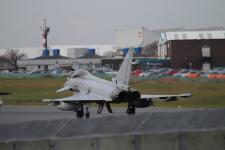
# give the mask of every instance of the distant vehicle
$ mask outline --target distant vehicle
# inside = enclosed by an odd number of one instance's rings
[[[139,69],[137,69],[133,71],[132,74],[134,76],[140,76],[140,75],[143,71]]]
[[[41,74],[41,70],[33,70],[35,71],[31,71],[26,74],[35,75],[40,75]]]
[[[9,70],[2,70],[1,73],[6,74],[10,73]]]
[[[119,72],[112,70],[114,69],[104,69],[103,72],[108,75],[112,75],[113,76],[117,74]]]
[[[217,79],[218,72],[209,72],[208,75],[208,79]]]
[[[49,73],[52,75],[58,75],[63,73],[63,70],[53,70]]]
[[[173,75],[179,72],[181,70],[179,69],[172,69],[165,74],[169,75]]]
[[[158,76],[169,75],[167,74],[173,70],[169,68],[161,68],[158,74]]]
[[[208,73],[203,71],[202,71],[200,72],[199,73],[200,77],[203,78],[208,78]]]
[[[152,72],[143,72],[138,75],[141,77],[148,77],[152,75]]]
[[[114,79],[113,77],[112,82],[97,77],[85,70],[78,70],[74,72],[70,78],[65,82],[64,87],[58,90],[57,92],[60,92],[68,90],[74,92],[75,95],[59,99],[44,99],[43,102],[46,102],[58,107],[58,108],[62,110],[75,111],[78,118],[82,118],[82,117],[90,115],[87,107],[86,111],[84,116],[84,105],[95,102],[99,105],[97,113],[101,113],[105,104],[107,109],[109,113],[113,113],[111,108],[110,103],[120,103],[124,102],[127,103],[127,114],[135,114],[135,108],[142,108],[147,107],[152,105],[152,99],[163,99],[166,101],[175,101],[179,97],[190,97],[191,95],[190,93],[174,95],[143,95],[138,91],[132,88],[128,85],[130,77],[131,67],[133,55],[133,51],[129,50],[123,61],[118,73]]]
[[[200,77],[200,75],[198,71],[192,71],[186,74],[187,79],[188,78],[196,78]]]
[[[15,74],[22,74],[18,71],[13,71],[10,73]]]
[[[184,69],[178,72],[173,75],[175,77],[186,77],[186,76],[189,72],[189,70]]]
[[[221,74],[217,74],[217,79],[225,79],[225,73],[219,73]]]
[[[88,72],[92,72],[94,74],[99,74],[97,73],[103,74],[112,75],[113,76],[117,74],[117,72],[112,69],[108,68],[94,68],[96,69],[92,69],[92,70]]]

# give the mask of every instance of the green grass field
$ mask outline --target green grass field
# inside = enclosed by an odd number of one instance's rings
[[[161,107],[172,107],[199,108],[225,108],[225,81],[205,81],[195,80],[185,81],[181,81],[177,79],[169,78],[155,80],[149,80],[131,81],[131,87],[141,91],[144,94],[174,94],[190,92],[194,95],[190,98],[186,99],[181,99],[177,101],[173,102],[163,102],[155,101],[155,105]],[[47,98],[59,98],[71,95],[73,94],[69,92],[56,93],[55,91],[63,86],[66,79],[64,78],[39,78],[37,79],[0,79],[0,92],[12,92],[13,96],[6,96],[2,97],[4,104],[13,105],[46,105],[41,102],[42,99]],[[125,104],[113,104],[119,106],[125,106]]]

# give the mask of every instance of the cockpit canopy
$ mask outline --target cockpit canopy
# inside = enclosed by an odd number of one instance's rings
[[[83,69],[79,69],[81,70],[74,71],[71,75],[71,79],[72,78],[82,77],[85,76],[89,74],[89,72]]]

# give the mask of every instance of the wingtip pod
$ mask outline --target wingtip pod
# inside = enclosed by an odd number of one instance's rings
[[[180,96],[178,97],[184,98],[188,98],[192,96],[192,94],[190,93],[183,93],[185,94],[180,94]]]
[[[71,89],[71,87],[67,86],[64,87],[56,91],[57,93]]]
[[[52,101],[52,99],[43,99],[42,102],[47,103],[53,102]]]

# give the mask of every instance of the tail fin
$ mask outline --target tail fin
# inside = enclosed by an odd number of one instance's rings
[[[128,85],[129,83],[130,74],[131,70],[131,66],[133,57],[133,51],[131,48],[127,53],[121,65],[118,73],[117,74],[115,80],[114,78],[114,83],[122,85]]]

